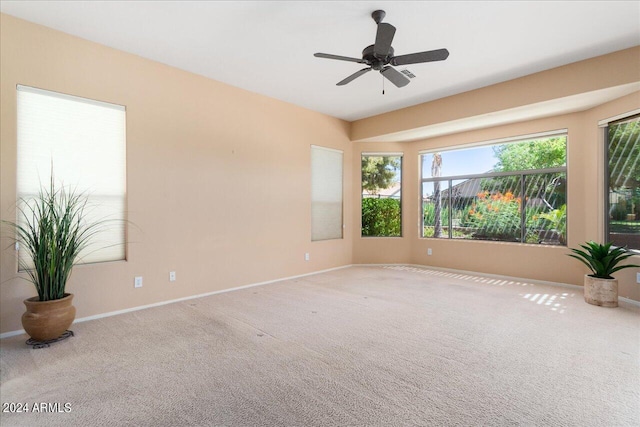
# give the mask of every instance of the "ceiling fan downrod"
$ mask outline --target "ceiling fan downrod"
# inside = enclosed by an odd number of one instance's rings
[[[377,10],[373,12],[372,13],[371,15],[375,22],[378,24],[383,20],[386,15],[386,12],[383,10]]]
[[[398,66],[446,60],[449,55],[448,49],[439,49],[396,56],[392,43],[396,30],[393,25],[381,22],[387,14],[382,10],[374,10],[371,15],[377,26],[375,43],[364,48],[361,58],[343,56],[318,52],[314,54],[315,57],[366,64],[366,67],[359,70],[337,83],[337,86],[342,86],[373,70],[380,72],[389,81],[399,88],[406,86],[411,81],[405,75],[393,68]],[[383,82],[383,95],[384,93],[384,80]]]

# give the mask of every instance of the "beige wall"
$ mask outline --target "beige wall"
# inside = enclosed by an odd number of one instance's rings
[[[525,105],[539,104],[592,92],[640,82],[640,46],[547,70],[512,80],[433,101],[405,108],[388,113],[363,119],[353,122],[351,130],[351,140],[358,141],[430,126],[441,123],[517,109]]]
[[[12,220],[16,182],[16,83],[120,104],[127,106],[127,159],[129,220],[136,225],[130,229],[127,261],[77,266],[68,289],[75,294],[78,318],[355,263],[411,263],[560,282],[581,284],[584,271],[578,262],[566,256],[567,248],[528,245],[419,238],[419,151],[430,148],[445,147],[564,128],[569,129],[568,168],[568,237],[570,247],[589,239],[602,239],[602,139],[596,122],[640,107],[640,93],[635,93],[586,111],[404,143],[349,142],[349,134],[355,141],[619,85],[640,81],[639,47],[402,110],[351,124],[29,23],[0,14],[0,167],[0,216]],[[403,152],[403,238],[360,238],[360,153],[373,151]],[[310,242],[310,148],[312,144],[345,150],[345,239],[337,241]],[[22,300],[35,294],[32,285],[17,278],[14,253],[7,239],[0,241],[0,333],[21,329]],[[618,272],[621,295],[640,300],[640,285],[635,285],[635,271]],[[144,288],[133,289],[133,276],[144,276]],[[168,282],[168,271],[177,271],[178,282]],[[308,263],[303,260],[306,251],[312,256]],[[430,246],[433,256],[425,255]]]
[[[132,223],[127,261],[80,266],[74,270],[68,290],[74,293],[78,317],[82,317],[351,264],[353,232],[348,222],[343,240],[310,242],[310,144],[345,150],[345,194],[351,194],[352,173],[348,123],[115,50],[1,14],[0,30],[1,134],[0,156],[1,160],[0,213],[3,219],[14,219],[16,162],[16,83],[124,105],[127,109],[127,182],[129,219]],[[16,278],[16,261],[8,239],[0,241],[0,307],[1,333],[21,329],[20,317],[24,311],[23,299],[36,295],[32,285]],[[351,198],[345,198],[345,218],[353,217]],[[144,276],[144,287],[134,290],[133,276]],[[168,281],[168,271],[177,271],[177,282]],[[304,252],[310,253],[310,261],[304,261]]]
[[[354,143],[354,171],[358,164],[360,152],[375,151],[403,152],[406,167],[403,172],[403,239],[354,237],[354,263],[408,263],[573,284],[582,285],[586,267],[568,256],[568,248],[522,244],[420,238],[419,173],[419,154],[422,150],[460,146],[467,144],[556,130],[568,129],[568,220],[567,233],[569,248],[588,240],[603,241],[603,181],[604,167],[603,132],[598,127],[598,121],[640,108],[640,91],[583,112],[454,134],[408,143]],[[617,273],[621,296],[640,301],[640,285],[635,283],[635,275],[640,269],[627,269]],[[632,263],[640,264],[640,256],[631,258]],[[352,227],[357,230],[360,223],[359,216]],[[464,106],[464,94],[457,96]],[[427,256],[427,248],[432,248],[433,255]],[[353,197],[359,196],[356,184]],[[356,203],[355,210],[358,216],[360,209]]]
[[[574,247],[587,240],[604,241],[604,194],[603,183],[604,169],[603,132],[598,127],[598,121],[640,109],[640,92],[634,92],[584,111],[452,134],[399,144],[365,141],[405,137],[402,133],[432,126],[541,104],[604,90],[626,88],[619,93],[634,87],[640,82],[640,46],[571,64],[480,89],[353,122],[350,136],[354,143],[354,171],[362,151],[403,152],[407,168],[403,174],[403,239],[365,239],[354,235],[354,263],[408,263],[581,285],[586,268],[568,256],[568,248],[520,244],[419,238],[420,209],[419,202],[419,152],[426,149],[443,148],[561,129],[568,130],[568,247]],[[640,286],[636,282],[635,274],[640,269],[626,269],[615,274],[620,282],[620,296],[640,300]],[[354,230],[358,229],[361,220],[358,216],[354,221]],[[629,260],[640,265],[640,256]],[[359,205],[355,204],[355,215],[360,215]],[[427,248],[432,248],[433,255],[427,256]],[[359,197],[359,190],[354,189],[354,197]]]

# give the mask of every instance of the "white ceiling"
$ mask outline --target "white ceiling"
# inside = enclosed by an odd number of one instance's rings
[[[350,121],[437,99],[640,44],[640,1],[298,1],[13,1],[1,0],[0,8],[2,12],[248,90]],[[362,68],[362,64],[315,58],[312,53],[321,52],[360,58],[362,49],[374,42],[377,27],[369,15],[378,8],[387,12],[385,20],[397,28],[393,46],[397,55],[447,47],[451,54],[446,61],[406,66],[417,77],[403,88],[397,88],[387,81],[382,95],[382,76],[372,71],[341,88],[334,84]]]

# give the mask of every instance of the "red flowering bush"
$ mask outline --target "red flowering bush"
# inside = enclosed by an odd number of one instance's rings
[[[473,236],[479,238],[486,238],[500,240],[519,240],[521,232],[521,198],[516,196],[509,190],[504,193],[499,192],[491,193],[487,191],[483,191],[477,194],[476,199],[472,204],[464,221],[465,225],[478,229]]]

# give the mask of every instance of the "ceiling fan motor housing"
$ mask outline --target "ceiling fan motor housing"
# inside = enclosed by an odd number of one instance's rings
[[[396,31],[396,29],[393,25],[381,22],[384,18],[386,14],[383,10],[376,10],[371,15],[377,26],[375,44],[366,47],[362,52],[362,59],[324,53],[315,53],[314,56],[322,58],[366,64],[369,67],[359,70],[336,84],[338,86],[343,86],[372,70],[379,71],[382,75],[396,86],[400,88],[406,86],[410,80],[406,75],[393,68],[393,66],[400,66],[404,65],[445,60],[449,55],[448,49],[441,49],[429,51],[419,52],[398,56],[394,56],[394,50],[391,45]]]
[[[380,58],[375,55],[374,50],[374,45],[370,45],[362,51],[362,56],[363,60],[375,70],[379,70],[385,65],[389,64],[390,58],[393,57],[394,49],[390,46],[389,51],[384,58]]]

